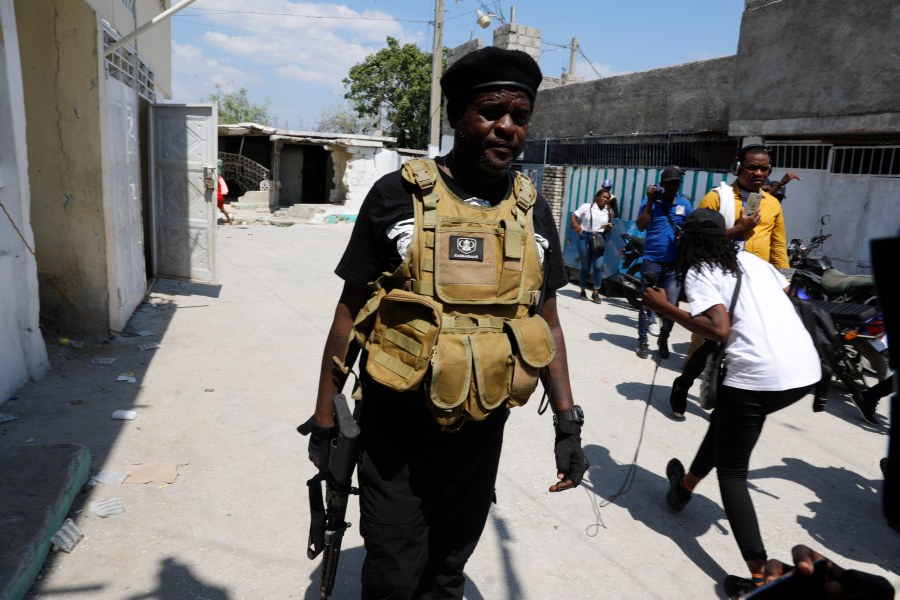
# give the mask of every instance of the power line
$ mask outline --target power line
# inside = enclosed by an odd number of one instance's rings
[[[204,11],[204,13],[187,13],[180,16],[197,16],[216,15],[239,14],[246,14],[270,16],[281,16],[314,19],[349,20],[384,21],[389,21],[415,23],[430,23],[430,21],[424,20],[399,19],[391,17],[342,16],[309,15],[305,15],[293,13],[286,13],[254,11],[219,10],[215,9],[194,9]],[[177,15],[173,18],[179,17]]]

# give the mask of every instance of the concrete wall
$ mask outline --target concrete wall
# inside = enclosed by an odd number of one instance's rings
[[[335,192],[340,191],[342,198],[342,205],[329,209],[328,214],[357,215],[365,197],[377,179],[399,168],[401,164],[400,155],[395,151],[373,147],[351,146],[346,148],[334,149],[332,153],[335,169],[336,188],[332,193],[332,203],[337,196]]]
[[[734,57],[725,57],[636,73],[571,84],[539,92],[529,131],[530,139],[572,137],[590,135],[725,130],[728,126],[728,100],[732,85]]]
[[[98,59],[100,53],[97,16],[85,2],[69,0],[15,0],[26,109],[29,177],[32,195],[32,218],[38,262],[42,269],[40,279],[41,314],[48,322],[66,324],[67,332],[106,337],[109,314],[106,243],[101,155],[101,110]]]
[[[730,134],[734,136],[760,135],[777,136],[818,136],[846,134],[900,132],[900,59],[900,34],[900,4],[895,0],[867,0],[863,2],[849,2],[845,0],[746,0],[735,67],[735,86],[730,96]]]
[[[0,217],[0,404],[30,378],[38,379],[46,372],[48,365],[46,349],[41,335],[38,316],[39,308],[36,264],[31,252],[34,246],[34,238],[30,222],[30,193],[27,173],[24,100],[14,6],[12,0],[0,0],[0,131],[4,131],[4,143],[0,145],[0,202],[4,210]]]

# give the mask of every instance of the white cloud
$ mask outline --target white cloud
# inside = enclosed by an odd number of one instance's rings
[[[216,83],[247,88],[251,100],[259,102],[272,98],[272,112],[296,122],[294,107],[307,106],[305,120],[318,113],[318,106],[332,96],[343,97],[344,90],[341,80],[346,77],[351,67],[384,47],[386,36],[395,37],[401,44],[412,43],[420,46],[425,36],[430,34],[427,22],[402,22],[378,9],[355,10],[339,3],[280,0],[198,0],[179,17],[189,33],[173,39],[173,93],[178,101],[196,101],[214,92]],[[424,18],[419,16],[398,18]]]

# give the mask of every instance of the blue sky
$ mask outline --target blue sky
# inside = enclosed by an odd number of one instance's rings
[[[350,0],[338,3],[283,0],[198,0],[172,17],[173,59],[173,102],[197,102],[207,99],[217,83],[228,89],[246,88],[252,102],[270,101],[270,113],[277,117],[277,126],[298,130],[313,129],[323,112],[344,104],[342,79],[353,65],[384,47],[386,35],[415,45],[430,53],[433,44],[433,0]],[[581,50],[577,58],[576,75],[591,79],[736,54],[744,0],[525,0],[514,2],[467,0],[445,0],[444,46],[453,47],[477,37],[490,46],[496,20],[485,30],[475,24],[476,10],[486,8],[509,19],[514,5],[516,23],[541,29],[542,45],[541,67],[545,75],[557,77],[569,66],[569,49],[564,47],[576,36]]]

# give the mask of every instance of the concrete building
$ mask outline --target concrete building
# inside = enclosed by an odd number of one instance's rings
[[[241,197],[238,202],[253,202],[261,213],[286,208],[291,215],[311,218],[353,220],[372,184],[380,177],[397,169],[410,157],[425,154],[416,150],[386,149],[385,144],[395,144],[397,138],[338,133],[290,131],[249,123],[218,126],[219,158],[223,161],[230,194]]]
[[[146,32],[129,45],[107,56],[105,49],[170,6],[169,0],[0,0],[0,127],[9,135],[0,149],[0,201],[5,209],[0,221],[0,398],[17,388],[29,377],[41,377],[48,363],[38,321],[65,334],[106,338],[110,331],[121,331],[145,294],[149,259],[145,244],[146,180],[146,148],[142,134],[149,103],[170,96],[171,50],[168,21]]]

